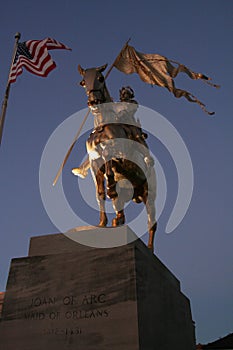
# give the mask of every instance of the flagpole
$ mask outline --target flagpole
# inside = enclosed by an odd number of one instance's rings
[[[13,51],[12,59],[8,77],[8,80],[6,88],[5,93],[4,99],[2,105],[0,121],[0,146],[1,144],[3,130],[6,114],[7,107],[10,90],[11,83],[9,81],[10,76],[12,67],[13,65],[17,49],[19,40],[21,36],[21,35],[18,31],[15,35],[15,41]]]
[[[53,182],[53,186],[55,186],[60,176],[65,165],[72,150],[79,137],[79,136],[84,125],[90,112],[90,109],[89,109],[84,118],[72,143],[68,150],[62,163],[57,173]],[[125,48],[128,44],[131,39],[132,38],[129,38],[121,50],[117,57],[114,61],[112,65],[110,67],[105,76],[105,80],[106,80],[113,68],[118,58],[121,53]]]

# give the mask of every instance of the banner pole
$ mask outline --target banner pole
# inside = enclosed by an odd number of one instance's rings
[[[4,125],[5,121],[7,107],[11,84],[9,82],[12,66],[13,66],[16,53],[17,52],[18,42],[21,36],[21,35],[18,31],[15,35],[15,40],[14,47],[13,51],[12,60],[8,77],[8,80],[6,88],[5,93],[4,99],[2,105],[0,121],[0,145],[1,145],[3,130]]]
[[[73,148],[78,139],[82,129],[85,123],[90,112],[90,110],[89,108],[79,128],[71,145],[68,150],[62,163],[57,173],[53,182],[53,186],[55,186],[59,178],[66,163]]]

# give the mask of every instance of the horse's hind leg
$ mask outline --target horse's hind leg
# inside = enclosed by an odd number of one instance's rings
[[[153,222],[155,223],[151,226],[148,226],[149,238],[148,243],[148,247],[153,253],[154,249],[154,239],[155,233],[157,229],[157,222]]]
[[[120,194],[118,194],[118,197],[114,198],[113,201],[113,207],[115,211],[116,215],[116,216],[112,221],[112,226],[117,227],[115,226],[123,225],[125,222],[124,207],[125,201],[122,199]]]
[[[104,169],[100,168],[99,168],[97,160],[96,162],[92,161],[92,170],[94,174],[93,178],[94,178],[95,183],[96,187],[96,197],[99,207],[100,213],[99,224],[98,226],[104,227],[107,225],[108,219],[107,221],[107,216],[105,210],[105,204],[106,196],[105,192],[104,175]]]
[[[104,174],[99,170],[97,173],[96,177],[97,185],[97,199],[99,207],[100,213],[99,226],[104,227],[107,225],[108,219],[107,221],[107,216],[105,210],[105,201],[106,199],[104,181]]]
[[[154,238],[157,227],[157,223],[155,217],[155,198],[150,198],[150,196],[144,196],[143,201],[146,207],[148,219],[148,230],[149,236],[148,243],[148,247],[153,253],[154,247]]]

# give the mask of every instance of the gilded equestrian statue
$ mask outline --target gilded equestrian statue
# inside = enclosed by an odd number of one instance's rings
[[[139,120],[136,121],[134,115],[138,107],[137,102],[133,99],[134,95],[133,90],[129,87],[123,87],[120,91],[120,102],[114,104],[106,86],[105,79],[102,73],[105,69],[107,65],[95,68],[84,69],[79,65],[78,70],[82,77],[80,85],[84,87],[88,98],[87,102],[94,118],[94,128],[86,143],[88,158],[80,167],[72,170],[73,174],[85,178],[90,167],[96,187],[96,196],[100,211],[100,215],[99,226],[105,227],[108,221],[105,209],[105,204],[106,196],[111,199],[116,216],[112,221],[112,227],[125,224],[124,204],[131,199],[137,203],[143,202],[146,207],[148,219],[148,231],[149,235],[148,244],[148,248],[153,250],[154,237],[157,226],[155,215],[156,181],[153,158],[151,156],[145,140],[147,136],[142,130]]]

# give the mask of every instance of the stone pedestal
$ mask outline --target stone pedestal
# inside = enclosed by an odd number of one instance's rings
[[[125,245],[113,248],[93,248],[79,244],[60,233],[51,235],[35,237],[31,239],[28,257],[12,259],[2,313],[2,320],[0,324],[0,343],[3,350],[62,350],[67,349],[74,350],[191,350],[195,349],[194,329],[191,314],[189,300],[180,292],[180,283],[174,276],[147,248],[140,239]],[[132,232],[126,225],[121,228],[123,236],[132,238]]]

